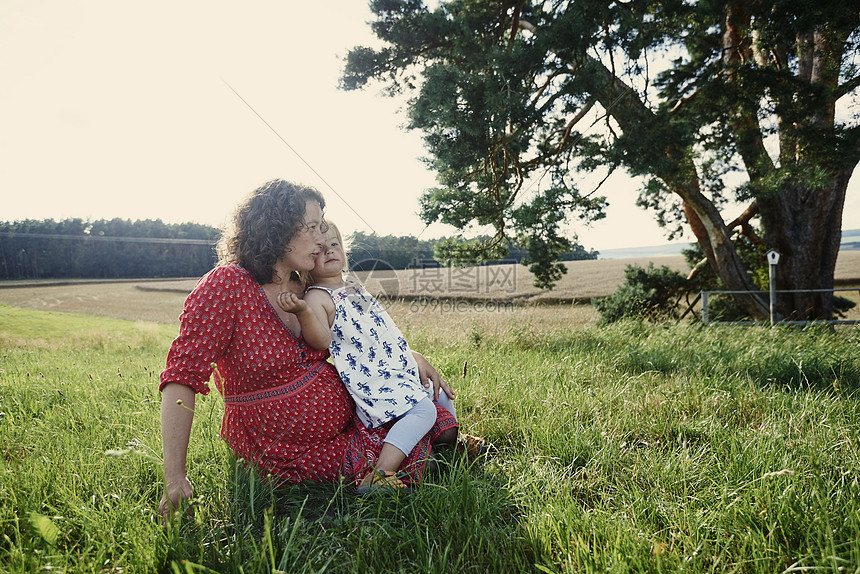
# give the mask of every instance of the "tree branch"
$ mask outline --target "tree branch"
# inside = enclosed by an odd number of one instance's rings
[[[709,264],[708,258],[703,258],[692,268],[686,279],[689,281],[691,281],[700,273],[702,268]]]
[[[756,216],[759,212],[758,200],[753,200],[740,216],[730,222],[726,227],[730,230],[740,225],[741,226],[748,225],[751,218]]]
[[[835,94],[834,99],[837,100],[855,90],[860,84],[860,75],[856,75],[837,87]]]
[[[521,0],[514,6],[514,10],[512,18],[512,23],[510,33],[509,41],[511,42],[515,39],[518,29],[522,28],[522,24],[520,20],[520,15],[523,7],[525,3],[525,0]]]
[[[536,105],[538,100],[545,91],[549,86],[554,79],[563,73],[565,73],[567,70],[563,68],[558,68],[560,69],[555,70],[537,90],[529,103],[529,106]],[[554,98],[550,99],[550,103],[551,102],[558,98],[556,98],[555,96]],[[543,106],[544,108],[547,106]]]
[[[545,162],[550,158],[558,155],[564,152],[567,147],[573,127],[582,120],[585,116],[593,107],[597,101],[597,97],[591,97],[586,103],[584,107],[578,111],[576,115],[563,127],[554,131],[543,141],[544,147],[549,146],[552,135],[560,131],[563,134],[557,144],[553,145],[551,149],[525,161],[520,164],[524,169],[530,169]]]
[[[733,290],[755,290],[755,286],[733,247],[729,232],[719,211],[712,201],[702,194],[689,151],[682,143],[673,140],[663,144],[656,152],[671,159],[655,169],[654,174],[665,182],[668,187],[684,201],[688,221],[699,243],[712,265],[726,285]],[[608,111],[627,134],[649,129],[657,133],[662,129],[666,130],[665,123],[646,107],[633,89],[611,73],[602,63],[591,58],[586,64],[586,71],[593,79],[593,85],[588,89]],[[756,295],[740,298],[741,304],[755,317],[767,316],[768,308]]]
[[[562,130],[563,134],[555,148],[558,153],[564,148],[569,140],[571,131],[575,125],[581,121],[593,107],[596,102],[596,98],[592,97],[586,102],[584,107],[570,120]]]
[[[619,78],[596,58],[584,56],[582,61],[569,64],[571,71],[589,85],[584,89],[595,98],[626,134],[634,134],[644,130],[655,133],[665,132],[668,137],[658,148],[650,151],[657,157],[661,155],[671,160],[662,162],[654,174],[665,182],[684,202],[688,220],[701,247],[724,282],[733,289],[755,290],[755,286],[733,247],[730,234],[718,209],[701,191],[694,166],[688,150],[680,141],[671,137],[670,127],[649,108],[645,104],[635,90]],[[753,296],[743,298],[742,303],[753,316],[766,316],[767,308],[759,298]],[[751,148],[769,158],[761,142],[761,134],[759,129],[757,141],[761,149]],[[758,127],[757,118],[753,114],[751,126]],[[750,166],[756,167],[756,163],[751,161]],[[745,121],[751,121],[748,115]]]
[[[748,222],[759,213],[759,205],[757,200],[753,200],[743,213],[727,225],[727,229],[731,230],[740,225],[740,234],[745,236],[755,245],[762,245],[763,243],[761,239]]]
[[[673,113],[677,111],[685,105],[696,97],[700,90],[696,89],[690,94],[679,99],[671,109],[670,112]]]
[[[738,149],[751,181],[757,180],[776,169],[764,145],[761,128],[757,114],[757,106],[755,94],[750,94],[748,98],[742,99],[735,107],[730,123],[735,136]],[[723,35],[723,64],[728,81],[737,87],[737,67],[753,57],[748,38],[741,32],[750,25],[750,15],[741,3],[734,3],[727,8],[725,31]],[[743,93],[739,87],[738,93]]]
[[[848,134],[847,135],[846,140],[854,143],[848,148],[848,161],[851,162],[851,172],[860,161],[860,125],[855,125],[847,130]]]
[[[527,21],[523,20],[518,20],[518,28],[526,30],[532,33],[535,33],[536,28],[534,25]]]

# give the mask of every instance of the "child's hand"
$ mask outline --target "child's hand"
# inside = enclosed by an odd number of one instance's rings
[[[309,310],[309,307],[306,302],[293,293],[287,292],[278,293],[277,302],[281,309],[288,313],[298,314]]]

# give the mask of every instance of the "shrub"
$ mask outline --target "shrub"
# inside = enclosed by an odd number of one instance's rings
[[[611,323],[624,318],[643,319],[655,322],[677,317],[677,302],[680,296],[689,291],[687,280],[682,274],[666,266],[656,268],[652,262],[645,268],[635,265],[628,265],[625,269],[625,280],[615,293],[607,297],[593,300],[593,304],[601,316],[601,323]]]

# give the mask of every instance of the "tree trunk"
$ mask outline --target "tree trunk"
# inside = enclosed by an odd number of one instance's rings
[[[730,237],[730,232],[716,206],[699,191],[697,182],[692,182],[679,186],[667,182],[670,186],[684,201],[684,207],[690,226],[710,264],[719,276],[727,290],[738,291],[759,291],[741,260]],[[755,293],[734,295],[735,300],[756,320],[765,320],[769,318],[769,305],[762,295]]]
[[[800,320],[831,319],[833,315],[833,291],[808,291],[833,289],[835,266],[841,240],[842,214],[850,172],[843,171],[837,173],[832,179],[829,186],[811,189],[798,185],[785,188],[781,194],[759,198],[761,219],[766,232],[765,241],[768,247],[777,250],[781,256],[776,267],[776,290],[800,290],[804,292],[778,294],[777,309],[785,320]]]

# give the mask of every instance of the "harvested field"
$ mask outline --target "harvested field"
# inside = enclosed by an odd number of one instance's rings
[[[463,269],[434,268],[362,273],[356,275],[374,292],[382,291],[392,295],[410,298],[416,297],[509,300],[538,303],[567,302],[587,302],[594,297],[602,297],[613,293],[623,281],[625,268],[630,265],[645,267],[651,262],[656,267],[665,266],[686,274],[690,269],[681,254],[657,257],[599,260],[590,260],[566,262],[567,272],[552,291],[543,291],[533,286],[533,276],[524,265],[474,267]],[[840,253],[835,272],[836,286],[860,286],[860,251],[845,251]]]
[[[438,317],[447,313],[446,322],[451,325],[451,314],[457,314],[456,328],[489,333],[497,330],[501,314],[514,313],[514,308],[524,305],[562,303],[587,303],[591,298],[610,295],[623,280],[625,268],[629,265],[647,266],[649,262],[684,272],[688,269],[682,256],[566,262],[568,272],[551,292],[543,292],[533,286],[532,274],[522,265],[476,267],[461,270],[444,268],[393,271],[386,274],[375,272],[358,274],[372,292],[382,292],[402,301],[389,301],[394,318],[417,324],[439,322]],[[186,296],[196,282],[196,278],[165,280],[28,282],[0,283],[0,303],[31,309],[91,314],[134,320],[176,323]],[[860,287],[860,251],[843,251],[837,263],[835,276],[837,287]],[[588,322],[596,319],[596,313],[587,305],[575,319],[551,309],[531,314],[525,324],[562,324]],[[853,291],[839,294],[860,304],[860,293]],[[860,320],[860,309],[855,308],[848,318]]]

